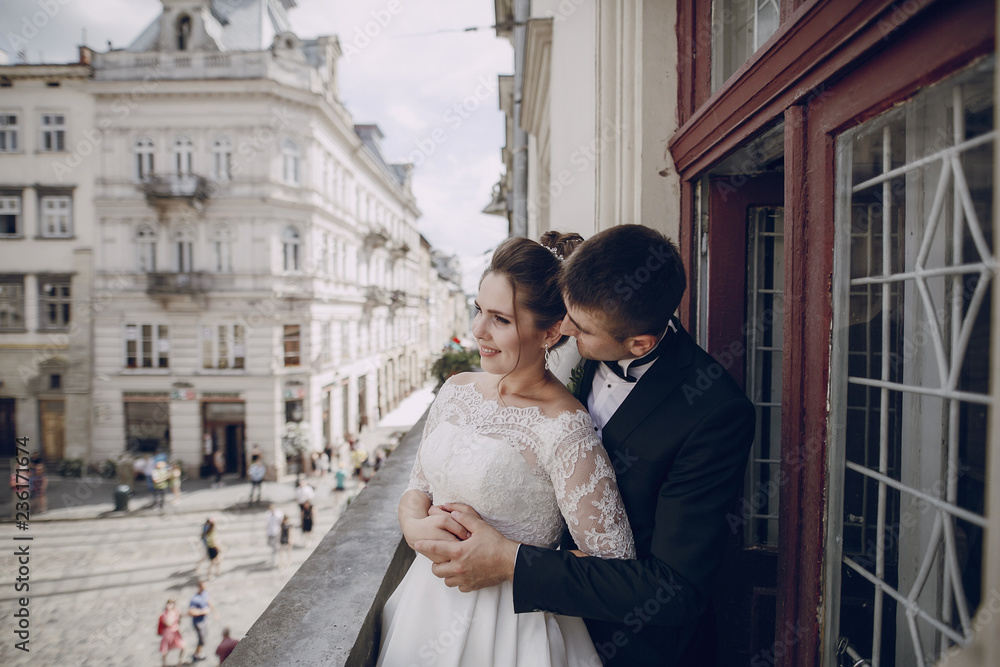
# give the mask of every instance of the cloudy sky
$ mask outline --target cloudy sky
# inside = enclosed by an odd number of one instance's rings
[[[513,72],[513,53],[509,43],[487,28],[494,20],[492,0],[299,0],[289,14],[296,34],[308,38],[323,34],[338,34],[345,55],[341,63],[341,96],[356,122],[379,124],[385,136],[383,147],[390,161],[415,161],[414,190],[423,216],[417,225],[434,246],[461,256],[467,287],[475,285],[488,253],[506,234],[505,218],[480,214],[503,167],[500,157],[504,126],[496,89],[496,75]],[[29,62],[74,62],[85,29],[87,44],[96,50],[105,51],[109,40],[115,48],[127,46],[161,11],[160,0],[3,0],[0,4],[0,48],[12,54],[20,46],[26,49]]]

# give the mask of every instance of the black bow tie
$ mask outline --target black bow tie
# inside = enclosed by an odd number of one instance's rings
[[[653,362],[660,354],[662,349],[666,347],[665,343],[674,332],[672,328],[669,328],[666,333],[652,350],[644,356],[634,361],[629,364],[629,370],[645,366]],[[618,361],[603,361],[602,363],[610,369],[613,373],[626,382],[631,383],[636,383],[638,379],[625,372]]]

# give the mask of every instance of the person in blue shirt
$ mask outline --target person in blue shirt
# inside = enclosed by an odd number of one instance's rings
[[[209,613],[215,614],[214,604],[210,601],[206,581],[198,581],[198,592],[190,599],[188,614],[192,617],[192,623],[197,635],[197,646],[191,662],[203,661],[207,658],[204,651],[207,635],[207,617]]]

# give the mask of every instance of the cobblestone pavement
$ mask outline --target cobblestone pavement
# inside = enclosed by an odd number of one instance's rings
[[[221,489],[206,488],[187,493],[178,505],[169,505],[162,511],[141,508],[124,517],[99,504],[55,509],[29,522],[28,530],[18,530],[15,523],[0,524],[3,557],[0,572],[0,664],[61,667],[79,665],[140,667],[161,665],[157,620],[167,598],[175,597],[181,610],[186,610],[199,578],[195,568],[204,551],[199,530],[207,515],[215,518],[223,551],[222,573],[209,582],[209,591],[218,615],[209,619],[208,661],[194,665],[218,665],[214,652],[224,626],[231,626],[233,637],[241,638],[328,531],[358,488],[351,480],[346,491],[334,491],[332,477],[310,478],[315,490],[316,519],[311,547],[306,547],[299,529],[299,509],[294,500],[294,481],[265,483],[262,503],[248,508],[249,483],[232,483]],[[271,501],[293,519],[293,564],[281,571],[271,565],[271,550],[265,539],[265,514]],[[27,597],[29,653],[14,648],[21,597]],[[15,550],[28,547],[29,592],[14,590],[20,567]],[[180,625],[187,647],[183,664],[191,664],[195,635],[188,617]],[[169,665],[176,664],[176,653],[171,653]],[[144,497],[132,500],[144,505]]]

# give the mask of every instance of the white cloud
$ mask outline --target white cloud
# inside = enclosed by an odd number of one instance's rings
[[[411,130],[422,131],[427,128],[427,122],[415,111],[413,107],[400,103],[392,103],[387,106],[385,112],[388,117],[403,127]]]

